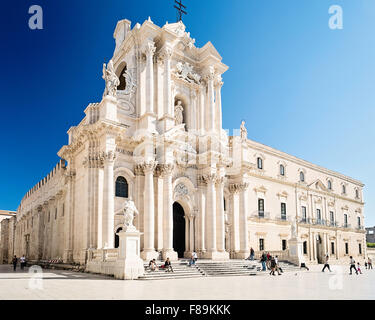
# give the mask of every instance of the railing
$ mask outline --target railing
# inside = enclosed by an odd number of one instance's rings
[[[255,211],[249,216],[252,218],[266,219],[270,219],[270,212],[259,211]]]
[[[351,227],[351,225],[347,223],[344,223],[342,226],[342,228],[350,229]]]
[[[358,230],[362,230],[363,231],[364,230],[364,226],[359,225],[355,228]]]

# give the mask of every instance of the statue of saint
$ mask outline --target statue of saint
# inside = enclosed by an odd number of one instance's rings
[[[134,225],[133,226],[134,215],[139,213],[136,207],[134,201],[133,203],[132,199],[130,199],[125,202],[124,211],[124,215],[125,231],[135,231],[136,229]]]
[[[247,139],[247,130],[245,126],[245,121],[242,121],[241,126],[241,139],[244,141],[248,140]]]
[[[291,236],[293,239],[297,238],[297,220],[298,219],[294,218],[291,225]]]
[[[109,95],[115,97],[116,95],[118,85],[119,87],[120,81],[114,71],[113,61],[111,60],[110,60],[107,67],[105,63],[103,65],[103,76],[102,76],[106,83],[104,95],[102,96],[106,96]]]
[[[174,110],[175,114],[175,121],[176,125],[181,125],[183,122],[183,108],[182,103],[179,99],[176,106]]]

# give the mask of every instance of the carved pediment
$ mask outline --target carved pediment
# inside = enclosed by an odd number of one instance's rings
[[[314,188],[317,190],[325,191],[329,191],[328,189],[323,183],[320,179],[315,180],[313,183],[312,182],[309,186],[309,187]]]
[[[267,192],[267,189],[263,186],[258,187],[254,188],[255,193],[256,192],[265,193]]]

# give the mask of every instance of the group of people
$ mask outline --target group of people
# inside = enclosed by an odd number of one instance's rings
[[[352,272],[353,268],[355,272],[358,276],[358,274],[362,274],[360,262],[356,262],[352,256],[350,256],[350,273],[348,274],[352,275]],[[324,266],[322,270],[322,272],[324,272],[326,268],[331,272],[332,272],[330,268],[329,261],[329,257],[328,253],[325,257]],[[369,256],[367,260],[365,258],[365,262],[364,264],[366,269],[373,269],[372,266],[372,260]]]
[[[20,266],[21,270],[25,270],[24,269],[27,263],[25,255],[22,256],[18,259],[16,255],[15,254],[12,260],[13,268],[14,271],[16,271],[18,261],[20,262]]]
[[[171,262],[169,258],[167,258],[164,264],[159,267],[164,270],[166,271],[164,272],[174,272],[172,267]],[[159,269],[159,268],[156,262],[156,259],[154,259],[149,262],[149,267],[151,271],[158,271]]]
[[[270,275],[276,276],[275,272],[277,272],[279,276],[280,275],[284,272],[279,264],[278,257],[277,255],[273,256],[271,256],[269,252],[267,253],[263,252],[260,261],[262,265],[262,271],[267,271],[267,269],[270,270]],[[253,255],[254,257],[254,252]],[[254,259],[249,259],[252,260]]]

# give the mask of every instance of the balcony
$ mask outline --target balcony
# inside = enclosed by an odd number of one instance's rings
[[[254,211],[250,216],[251,218],[266,219],[270,219],[270,212],[260,211]]]
[[[356,228],[356,230],[364,231],[365,230],[364,226],[358,225]]]
[[[342,228],[349,229],[351,228],[351,225],[347,223],[344,223],[342,226]]]

